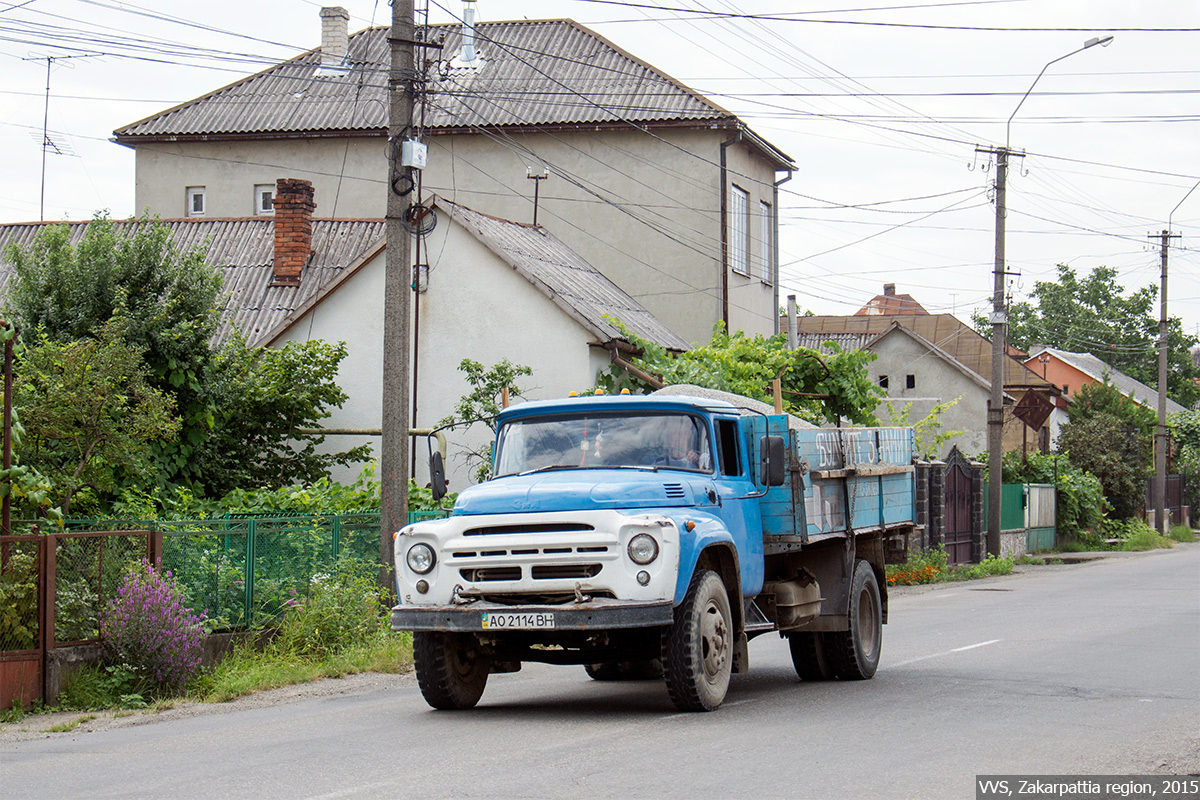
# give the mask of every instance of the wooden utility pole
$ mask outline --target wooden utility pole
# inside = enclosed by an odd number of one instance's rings
[[[411,198],[398,192],[396,179],[404,168],[400,166],[401,143],[410,133],[413,120],[415,74],[413,58],[415,30],[413,0],[393,0],[393,13],[389,39],[390,45],[388,157],[390,178],[387,182],[385,287],[384,293],[381,481],[380,584],[388,591],[394,591],[393,566],[393,534],[407,523],[409,464],[407,457],[410,379],[411,238],[403,220]]]

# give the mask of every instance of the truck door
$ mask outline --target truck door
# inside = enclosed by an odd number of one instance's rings
[[[738,419],[714,419],[716,439],[717,470],[721,477],[716,483],[721,496],[720,515],[732,537],[739,556],[740,577],[744,596],[756,596],[761,590],[764,578],[761,514],[750,462],[750,450],[745,432],[747,428],[740,425]]]

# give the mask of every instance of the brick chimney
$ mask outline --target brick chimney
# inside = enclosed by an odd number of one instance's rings
[[[349,13],[343,7],[325,7],[320,10],[322,29],[321,66],[336,66],[344,63],[348,50],[348,29]]]
[[[885,296],[893,296],[897,293],[895,292],[896,287],[894,283],[885,283],[883,288]]]
[[[299,286],[301,279],[301,271],[310,258],[312,243],[312,219],[315,208],[313,185],[310,181],[295,179],[279,179],[276,184],[276,191],[273,199],[274,211],[274,252],[272,286]]]

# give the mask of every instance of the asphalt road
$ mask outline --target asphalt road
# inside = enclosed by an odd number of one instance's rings
[[[518,674],[493,676],[479,707],[469,712],[434,712],[424,704],[412,675],[394,678],[386,688],[92,732],[77,731],[0,744],[0,794],[5,798],[346,798],[973,798],[975,774],[1200,773],[1200,544],[1071,566],[1038,568],[1009,577],[909,591],[893,596],[880,670],[871,682],[799,683],[784,643],[772,635],[751,642],[751,672],[736,676],[723,708],[710,714],[677,714],[658,681],[620,684],[591,682],[580,668],[529,665]]]

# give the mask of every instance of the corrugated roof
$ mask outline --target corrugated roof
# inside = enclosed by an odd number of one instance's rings
[[[261,337],[279,326],[298,308],[310,302],[371,250],[382,245],[385,233],[385,221],[313,219],[313,257],[304,269],[299,287],[271,286],[274,239],[272,218],[164,220],[175,243],[183,249],[207,245],[206,263],[221,270],[229,300],[216,339],[228,337],[234,325],[239,326],[251,344],[260,344]],[[38,231],[50,224],[70,226],[72,244],[78,244],[89,222],[0,224],[0,292],[6,287],[12,268],[4,254],[9,244],[29,247]],[[140,222],[132,221],[113,221],[119,235]]]
[[[1048,347],[1035,348],[1030,355],[1032,359],[1042,353],[1050,354],[1098,381],[1107,380],[1125,396],[1133,398],[1143,405],[1153,409],[1157,409],[1158,399],[1158,392],[1137,380],[1114,368],[1093,354],[1064,351]],[[1185,406],[1167,398],[1167,413],[1176,413],[1187,410]]]
[[[433,206],[448,214],[531,283],[603,342],[623,338],[620,330],[603,318],[607,315],[619,319],[630,330],[645,339],[670,349],[687,351],[689,344],[666,326],[637,301],[543,228],[504,220],[480,213],[441,198],[434,198]]]
[[[736,125],[736,117],[657,69],[627,53],[594,32],[570,20],[479,23],[475,30],[482,67],[455,68],[451,59],[461,46],[461,25],[431,25],[433,39],[444,38],[445,67],[433,86],[424,121],[430,132],[484,126],[525,126],[727,120]],[[332,133],[352,131],[382,134],[387,126],[387,81],[390,58],[386,28],[368,28],[349,37],[348,70],[340,75],[321,69],[319,48],[178,106],[117,129],[116,140],[128,144],[157,137],[195,137]]]
[[[852,333],[877,335],[884,332],[894,322],[910,330],[937,347],[975,374],[986,377],[990,383],[992,343],[951,314],[899,315],[825,316],[804,316],[797,319],[798,331],[805,334],[814,333],[823,335]],[[1049,383],[1015,359],[1007,358],[1005,362],[1005,387],[1051,387]]]

